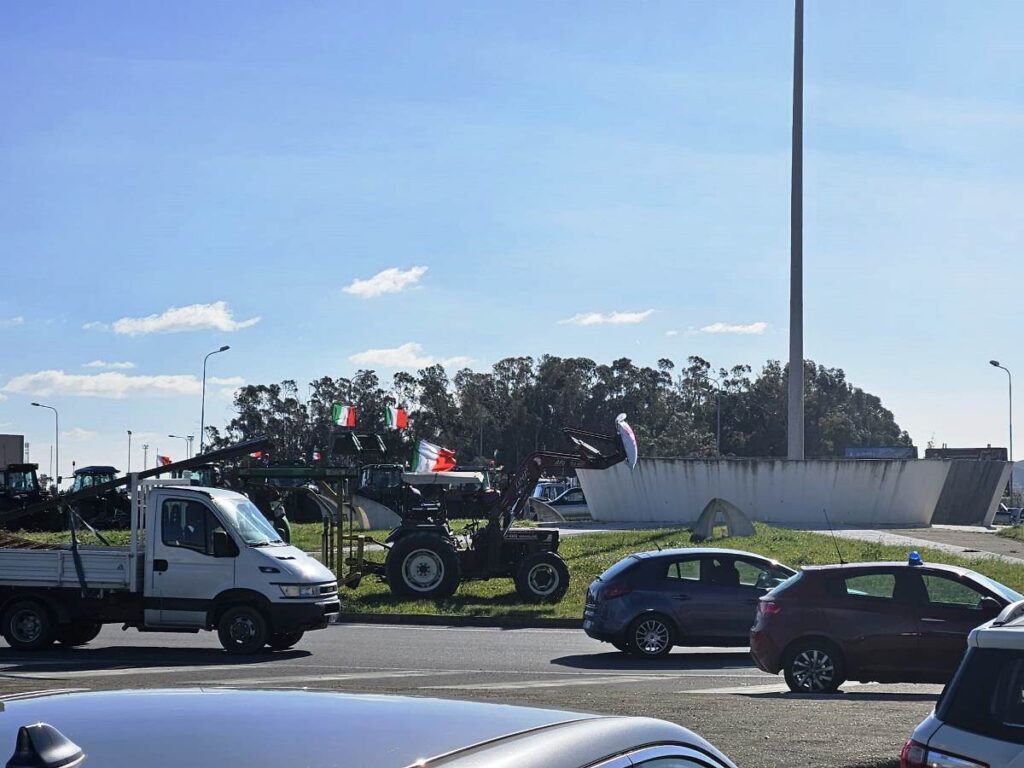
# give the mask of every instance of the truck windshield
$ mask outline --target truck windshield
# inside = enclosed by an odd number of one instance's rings
[[[224,522],[235,530],[246,544],[250,546],[264,546],[272,544],[284,544],[273,527],[255,505],[250,500],[217,499],[217,505],[223,514]]]

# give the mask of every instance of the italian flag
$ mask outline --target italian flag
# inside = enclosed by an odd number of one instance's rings
[[[332,419],[334,423],[340,426],[354,428],[356,425],[356,411],[354,406],[343,405],[339,404],[334,404],[332,408]]]
[[[456,465],[454,452],[421,439],[417,444],[412,464],[412,472],[419,473],[441,472],[453,469]]]
[[[385,410],[385,424],[388,429],[404,429],[408,427],[408,415],[405,408],[389,406]]]

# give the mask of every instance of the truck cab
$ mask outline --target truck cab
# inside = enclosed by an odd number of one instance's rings
[[[321,629],[338,616],[339,605],[335,575],[314,558],[282,541],[275,529],[248,498],[231,490],[187,485],[188,480],[152,480],[132,485],[132,543],[127,547],[67,545],[40,549],[0,549],[0,629],[11,646],[24,649],[44,648],[56,640],[69,647],[91,641],[103,623],[118,623],[144,631],[196,632],[215,629],[223,646],[230,653],[254,653],[267,646],[277,650],[293,647],[307,630]]]

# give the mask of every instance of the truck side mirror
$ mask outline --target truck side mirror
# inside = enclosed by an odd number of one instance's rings
[[[238,555],[238,549],[225,530],[221,529],[217,529],[212,532],[213,552],[214,557],[234,557]]]

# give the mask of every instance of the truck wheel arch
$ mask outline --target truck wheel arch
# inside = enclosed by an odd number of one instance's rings
[[[214,599],[207,616],[207,627],[216,627],[223,613],[229,608],[236,605],[244,604],[256,607],[269,622],[270,618],[270,601],[266,596],[252,590],[235,588],[227,590],[217,595]]]
[[[54,624],[64,624],[72,622],[70,611],[64,602],[52,596],[40,591],[29,590],[6,595],[0,601],[0,616],[4,615],[10,606],[18,602],[27,601],[37,602],[43,606],[50,614]]]

